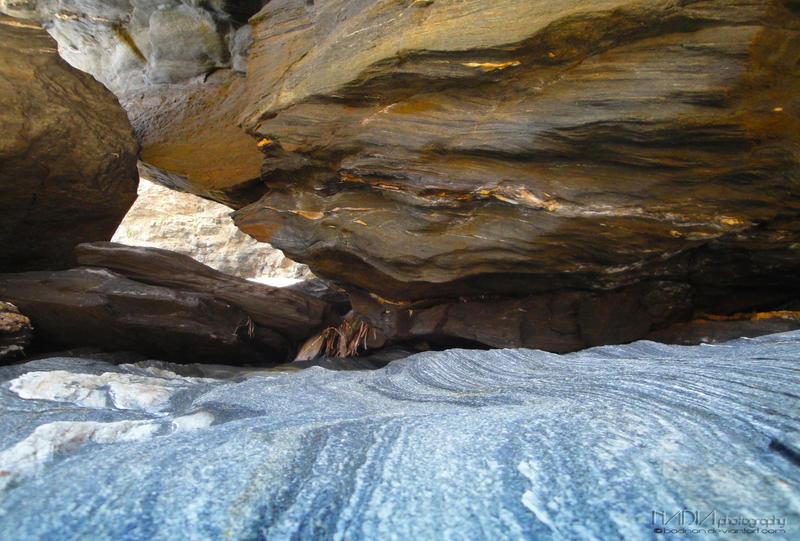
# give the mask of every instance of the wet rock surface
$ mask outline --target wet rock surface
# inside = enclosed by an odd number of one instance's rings
[[[109,239],[136,197],[138,144],[124,111],[113,94],[90,76],[71,67],[58,56],[55,41],[35,24],[0,15],[0,164],[0,184],[2,188],[0,207],[0,272],[65,268],[74,264],[73,247],[80,242]]]
[[[200,538],[265,539],[312,538],[661,539],[657,512],[669,516],[686,508],[716,515],[710,520],[756,519],[755,527],[780,530],[763,538],[796,538],[800,511],[794,488],[800,481],[797,456],[800,333],[793,332],[711,346],[667,346],[646,342],[559,355],[530,350],[448,351],[415,355],[374,371],[331,371],[320,368],[281,373],[198,365],[178,366],[152,361],[117,366],[90,359],[54,358],[0,368],[0,528],[9,538]],[[768,526],[757,521],[774,518],[786,521]],[[741,530],[742,524],[721,524],[723,529]]]

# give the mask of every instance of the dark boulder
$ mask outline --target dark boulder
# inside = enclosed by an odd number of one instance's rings
[[[185,255],[161,249],[130,246],[115,243],[99,242],[79,245],[76,249],[77,260],[81,265],[106,268],[123,275],[132,280],[182,291],[190,291],[206,294],[231,304],[246,312],[257,326],[269,328],[294,341],[305,339],[322,326],[336,323],[339,319],[328,302],[301,291],[287,288],[278,288],[254,282],[217,271]]]
[[[114,95],[89,75],[73,68],[58,56],[57,43],[35,24],[0,15],[0,164],[0,272],[65,268],[74,265],[73,247],[80,242],[109,239],[135,199],[138,177],[136,165],[138,144],[126,115]]]
[[[76,268],[64,271],[43,271],[0,275],[0,298],[8,299],[30,318],[36,330],[36,337],[40,348],[48,346],[53,349],[87,346],[95,346],[110,351],[127,350],[141,352],[156,358],[182,362],[239,363],[269,364],[284,361],[292,350],[291,343],[275,331],[255,324],[247,312],[208,293],[178,290],[141,283],[105,269]]]

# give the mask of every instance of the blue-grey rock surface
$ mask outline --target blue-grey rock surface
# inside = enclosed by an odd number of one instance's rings
[[[318,367],[291,371],[259,371],[218,366],[180,366],[150,361],[116,366],[92,359],[58,357],[0,368],[0,539],[27,539],[685,539],[678,529],[718,528],[720,538],[800,539],[800,331],[708,346],[667,346],[649,342],[596,348],[562,356],[533,350],[450,351],[418,354],[374,371],[333,371]],[[759,529],[754,535],[741,535],[743,528]]]

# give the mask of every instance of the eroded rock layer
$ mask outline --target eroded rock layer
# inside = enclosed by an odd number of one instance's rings
[[[207,292],[175,289],[142,283],[105,269],[76,268],[62,271],[38,271],[0,275],[0,296],[10,300],[31,318],[39,351],[50,351],[93,346],[108,351],[134,351],[156,358],[182,362],[275,364],[285,359],[292,346],[287,339],[271,329],[255,325],[246,311]]]
[[[25,349],[31,342],[33,331],[30,320],[24,315],[20,313],[16,306],[10,303],[0,300],[0,363],[9,362],[24,356]]]
[[[26,16],[46,22],[62,44],[102,25],[108,49],[86,41],[96,59],[86,65],[115,87],[142,142],[142,173],[165,185],[213,198],[235,209],[238,228],[310,266],[314,273],[347,289],[358,312],[390,340],[423,340],[568,349],[641,337],[696,314],[788,309],[799,296],[800,128],[800,9],[790,0],[726,0],[480,1],[272,0],[243,25],[242,13],[255,14],[259,1],[234,8],[209,4],[140,2],[103,21],[91,14],[74,18],[45,3],[31,0]],[[128,31],[131,41],[112,33],[115,24]],[[162,47],[166,33],[182,47]]]
[[[90,76],[71,67],[58,56],[55,42],[36,25],[0,15],[0,184],[2,191],[0,210],[0,272],[23,270],[64,268],[74,262],[73,247],[82,241],[109,240],[135,198],[138,179],[136,168],[138,145],[125,114],[115,96]]]
[[[271,191],[233,215],[240,228],[310,266],[315,273],[348,286],[357,307],[390,335],[444,333],[495,345],[542,345],[541,329],[578,347],[619,339],[608,327],[624,327],[627,339],[701,308],[746,310],[767,300],[780,303],[797,295],[800,149],[799,94],[800,26],[793,5],[778,1],[594,2],[362,2],[351,0],[307,5],[298,1],[271,2],[251,20],[255,35],[246,79],[253,97],[240,118],[266,153],[261,176]],[[599,332],[574,328],[592,320]],[[513,336],[487,341],[480,332]],[[746,292],[730,302],[733,289]]]
[[[0,298],[13,302],[32,322],[35,329],[35,346],[38,351],[57,351],[65,348],[92,347],[110,351],[126,350],[173,361],[268,365],[282,362],[293,357],[296,347],[313,334],[340,321],[334,305],[314,294],[298,288],[277,288],[221,273],[182,254],[155,248],[134,247],[105,242],[80,244],[76,249],[77,261],[84,266],[63,271],[0,274]]]

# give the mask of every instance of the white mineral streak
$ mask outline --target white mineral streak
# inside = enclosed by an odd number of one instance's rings
[[[204,411],[200,411],[193,414],[178,417],[172,420],[173,427],[175,432],[190,431],[208,427],[214,422],[214,416],[210,412]]]
[[[537,464],[534,460],[521,462],[518,466],[518,470],[529,479],[532,485],[532,489],[524,492],[521,498],[523,505],[533,513],[539,521],[548,527],[554,534],[558,534],[558,530],[547,509],[546,502],[542,499],[538,489],[542,484],[544,480],[539,473]]]
[[[28,372],[11,381],[9,389],[22,398],[66,402],[89,408],[103,408],[107,406],[109,398],[112,405],[119,409],[158,412],[163,410],[169,403],[170,396],[187,383],[180,380],[107,372],[100,375],[74,373],[61,370],[45,372]]]
[[[33,433],[13,446],[0,453],[0,490],[13,480],[36,473],[44,463],[48,462],[58,453],[69,453],[90,442],[105,444],[118,442],[143,440],[151,437],[160,428],[159,424],[146,421],[122,421],[106,423],[90,421],[58,421],[37,426]]]

